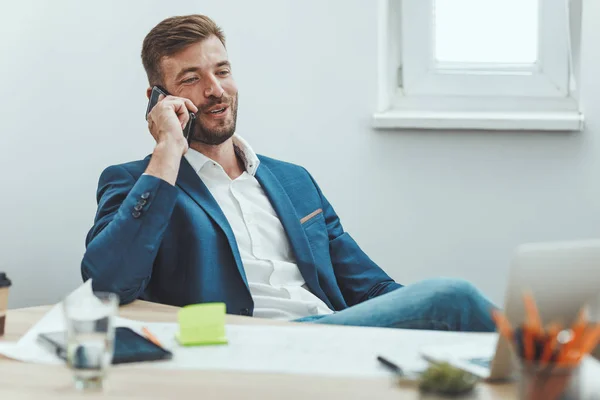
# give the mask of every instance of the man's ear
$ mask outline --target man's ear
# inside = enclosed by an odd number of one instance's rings
[[[150,87],[148,88],[147,89],[146,94],[148,99],[150,99],[151,94],[152,90],[152,88]]]

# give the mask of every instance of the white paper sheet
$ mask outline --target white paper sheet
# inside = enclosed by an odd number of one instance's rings
[[[390,372],[381,366],[376,358],[379,354],[399,364],[407,371],[420,371],[428,365],[421,357],[418,350],[422,345],[434,343],[451,343],[461,338],[488,336],[488,334],[468,334],[374,328],[354,328],[325,325],[293,326],[227,325],[228,345],[216,346],[181,347],[173,337],[177,329],[176,324],[158,323],[145,324],[163,345],[175,353],[171,362],[149,363],[144,364],[143,368],[233,370],[244,371],[360,377],[390,376]]]

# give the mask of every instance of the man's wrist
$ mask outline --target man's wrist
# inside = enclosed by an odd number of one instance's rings
[[[159,153],[164,156],[180,157],[184,154],[185,150],[185,144],[179,142],[174,140],[165,140],[158,143],[155,147],[153,153]]]
[[[182,156],[185,150],[181,145],[173,142],[160,142],[155,147],[149,164],[145,172],[146,174],[154,176],[164,180],[173,185],[175,185]]]

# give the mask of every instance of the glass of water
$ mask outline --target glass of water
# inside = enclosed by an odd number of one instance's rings
[[[81,390],[94,389],[101,389],[108,369],[112,361],[115,334],[114,321],[118,309],[119,299],[115,293],[94,292],[94,295],[83,298],[65,299],[63,306],[67,330],[67,364],[73,372],[76,388]]]

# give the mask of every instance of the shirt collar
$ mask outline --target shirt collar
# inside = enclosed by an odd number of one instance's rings
[[[253,176],[254,176],[259,165],[260,161],[255,153],[247,142],[243,138],[236,134],[232,138],[236,155],[242,160],[245,166],[246,172]],[[185,155],[185,157],[197,174],[208,161],[215,162],[203,154],[191,148],[190,147]]]

